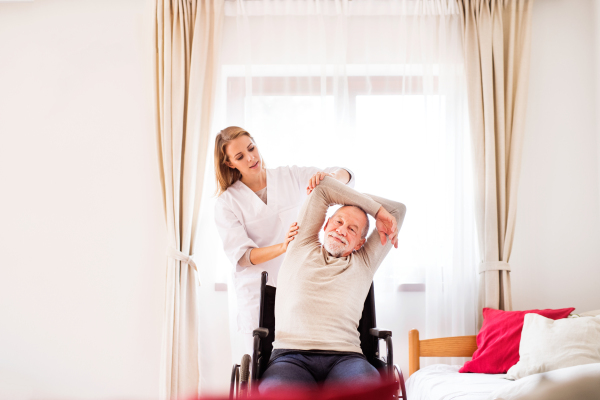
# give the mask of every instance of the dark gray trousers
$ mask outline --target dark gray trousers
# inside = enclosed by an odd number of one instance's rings
[[[343,383],[351,383],[355,384],[380,382],[380,374],[366,359],[364,355],[357,353],[337,352],[299,351],[279,349],[273,351],[269,364],[261,379],[259,386],[259,392],[263,394],[273,390],[277,390],[291,386],[300,386],[307,389],[315,389],[321,386],[325,388],[328,386]]]

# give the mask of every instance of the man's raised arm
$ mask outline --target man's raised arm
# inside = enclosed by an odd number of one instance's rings
[[[334,204],[358,206],[375,218],[381,205],[370,197],[358,192],[351,188],[328,176],[326,176],[307,198],[300,211],[298,217],[298,222],[299,228],[298,233],[288,247],[288,253],[292,252],[297,248],[303,247],[312,243],[320,247],[319,236],[319,232],[325,221],[327,211],[329,206]]]
[[[374,274],[389,251],[394,244],[391,240],[387,240],[384,246],[382,243],[382,233],[377,228],[385,229],[382,225],[382,214],[377,219],[376,227],[369,236],[364,246],[358,251],[357,255],[364,257],[366,263],[371,269]],[[403,222],[406,211],[406,207],[404,204],[380,197],[368,194],[367,196],[377,202],[390,214],[389,217],[395,219],[396,223],[395,233],[392,235],[397,244],[397,235]]]

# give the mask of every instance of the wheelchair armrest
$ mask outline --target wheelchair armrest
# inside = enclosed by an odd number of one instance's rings
[[[268,336],[269,332],[268,328],[258,328],[253,331],[253,336],[258,336],[261,338],[265,338]]]
[[[382,330],[378,328],[371,328],[369,331],[371,335],[381,339],[385,339],[392,336],[392,331],[388,330]]]

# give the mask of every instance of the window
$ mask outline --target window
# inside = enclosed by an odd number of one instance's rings
[[[397,286],[406,283],[425,283],[423,263],[436,263],[433,259],[447,257],[452,248],[437,247],[436,252],[424,251],[421,242],[431,240],[432,236],[443,237],[451,234],[453,205],[448,199],[453,197],[453,171],[440,175],[440,164],[449,162],[447,133],[445,128],[446,98],[438,93],[438,79],[435,75],[427,81],[420,75],[349,76],[344,84],[347,91],[346,104],[336,104],[334,78],[313,76],[285,76],[280,66],[277,75],[254,76],[250,79],[237,75],[242,71],[232,68],[223,78],[224,96],[221,100],[225,123],[221,126],[238,125],[244,127],[255,137],[268,167],[294,165],[326,167],[335,165],[350,168],[357,176],[356,190],[395,199],[407,205],[409,212],[399,235],[400,251],[391,251],[380,269],[381,285]],[[225,256],[220,254],[216,282],[226,282],[227,274],[232,267]],[[422,222],[438,220],[435,229]],[[344,132],[335,128],[341,125],[348,127]],[[275,67],[263,68],[267,71],[274,71]],[[335,118],[345,118],[342,124]]]
[[[478,259],[472,198],[466,92],[460,14],[456,2],[438,1],[375,0],[331,1],[267,1],[226,1],[221,65],[214,133],[230,125],[242,126],[254,135],[269,167],[284,165],[345,166],[357,174],[356,190],[402,201],[408,210],[399,238],[400,249],[391,251],[375,276],[378,323],[394,331],[395,348],[406,348],[406,331],[415,326],[430,337],[471,334],[475,331],[476,268]],[[225,281],[232,269],[222,252],[212,215],[212,203],[202,201],[207,211],[200,237],[206,238],[206,265],[218,272],[218,280]],[[418,282],[421,293],[398,292],[400,285]],[[233,353],[236,345],[235,317],[229,316]],[[209,169],[207,182],[213,183],[213,172]],[[236,304],[229,302],[232,311]]]

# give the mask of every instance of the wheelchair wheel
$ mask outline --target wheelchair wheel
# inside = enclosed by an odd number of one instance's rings
[[[240,385],[238,394],[238,398],[247,398],[249,394],[249,381],[250,373],[251,357],[246,353],[242,358],[240,366]]]
[[[241,367],[237,364],[233,364],[233,366],[231,376],[230,389],[229,396],[229,400],[233,400],[237,397],[233,397],[236,396],[238,392],[239,394],[239,367]]]
[[[401,369],[396,365],[394,365],[394,376],[395,380],[398,384],[398,390],[395,397],[397,399],[407,400],[406,390],[405,386],[405,382]]]

